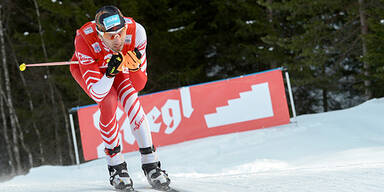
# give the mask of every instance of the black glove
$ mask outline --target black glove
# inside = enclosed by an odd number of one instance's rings
[[[106,76],[110,78],[113,77],[120,72],[118,69],[123,60],[123,55],[122,57],[121,53],[117,53],[113,54],[111,58],[110,58],[108,62],[108,66],[106,70]]]

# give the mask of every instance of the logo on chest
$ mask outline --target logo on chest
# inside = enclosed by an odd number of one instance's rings
[[[95,43],[93,43],[92,46],[95,52],[96,53],[97,53],[101,52],[101,48],[99,43],[97,42]]]

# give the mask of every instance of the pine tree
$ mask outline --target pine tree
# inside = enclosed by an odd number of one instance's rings
[[[361,72],[362,68],[362,63],[359,58],[362,54],[362,47],[361,30],[359,19],[359,5],[357,1],[353,2],[341,0],[332,1],[322,0],[309,1],[297,0],[293,0],[288,2],[275,3],[275,8],[287,15],[284,25],[288,31],[292,30],[291,35],[279,39],[283,48],[289,50],[292,54],[287,65],[293,79],[293,83],[298,105],[299,113],[325,111],[343,108],[355,105],[361,102],[364,94],[355,87],[355,84],[359,83],[358,76]]]
[[[384,50],[384,0],[380,0],[378,1],[368,1],[367,3],[366,10],[368,17],[369,34],[363,37],[367,39],[367,56],[362,59],[369,64],[369,71],[370,75],[368,78],[371,82],[372,97],[380,97],[384,96],[384,87],[382,86],[384,83]]]

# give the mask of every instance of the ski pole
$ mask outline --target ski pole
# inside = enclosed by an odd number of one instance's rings
[[[28,64],[22,63],[19,67],[20,71],[25,71],[26,67],[30,67],[47,66],[55,66],[64,65],[77,64],[80,62],[76,61],[67,61],[63,62],[54,62],[44,63]]]

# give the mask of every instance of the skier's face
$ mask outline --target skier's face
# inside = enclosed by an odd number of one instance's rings
[[[104,43],[111,49],[115,52],[120,52],[123,48],[125,40],[126,34],[126,27],[123,27],[122,29],[116,32],[105,32],[102,34],[100,34],[100,36]]]

